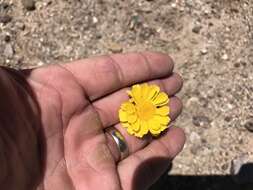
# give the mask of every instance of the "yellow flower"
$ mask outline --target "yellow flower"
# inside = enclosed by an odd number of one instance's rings
[[[142,137],[149,132],[154,136],[158,136],[161,132],[167,128],[170,121],[170,119],[168,115],[170,111],[168,105],[169,99],[166,93],[160,92],[160,88],[155,85],[149,85],[146,83],[139,85],[139,84],[132,86],[132,90],[128,92],[130,99],[126,102],[122,103],[119,112],[119,118],[121,123],[123,127],[127,128],[128,133],[137,137]]]

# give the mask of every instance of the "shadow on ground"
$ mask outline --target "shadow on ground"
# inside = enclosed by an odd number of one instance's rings
[[[239,175],[209,175],[197,176],[191,175],[187,176],[177,175],[168,175],[167,172],[149,189],[152,190],[253,190],[253,163],[249,163],[242,166],[238,174]]]

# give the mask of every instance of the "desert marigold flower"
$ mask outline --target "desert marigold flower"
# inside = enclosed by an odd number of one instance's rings
[[[154,136],[158,136],[161,132],[167,128],[170,121],[169,114],[170,110],[168,106],[169,99],[166,93],[160,92],[160,88],[156,85],[149,85],[146,83],[138,85],[133,85],[131,91],[128,91],[130,98],[127,102],[122,103],[119,112],[119,118],[121,123],[123,127],[127,128],[128,134],[134,135],[138,137],[142,137],[149,132]]]

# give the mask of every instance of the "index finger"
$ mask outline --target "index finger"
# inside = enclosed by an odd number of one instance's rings
[[[73,73],[77,80],[84,89],[90,100],[94,100],[113,92],[127,86],[137,83],[149,80],[158,78],[165,77],[171,74],[173,69],[173,61],[168,55],[160,53],[150,52],[145,52],[141,53],[136,53],[118,54],[103,56],[87,59],[76,61],[69,64],[62,65],[71,72]]]

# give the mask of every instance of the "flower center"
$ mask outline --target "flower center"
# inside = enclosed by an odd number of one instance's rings
[[[137,113],[140,119],[143,120],[148,120],[154,115],[155,111],[155,106],[150,102],[145,102],[142,104],[137,106]]]

